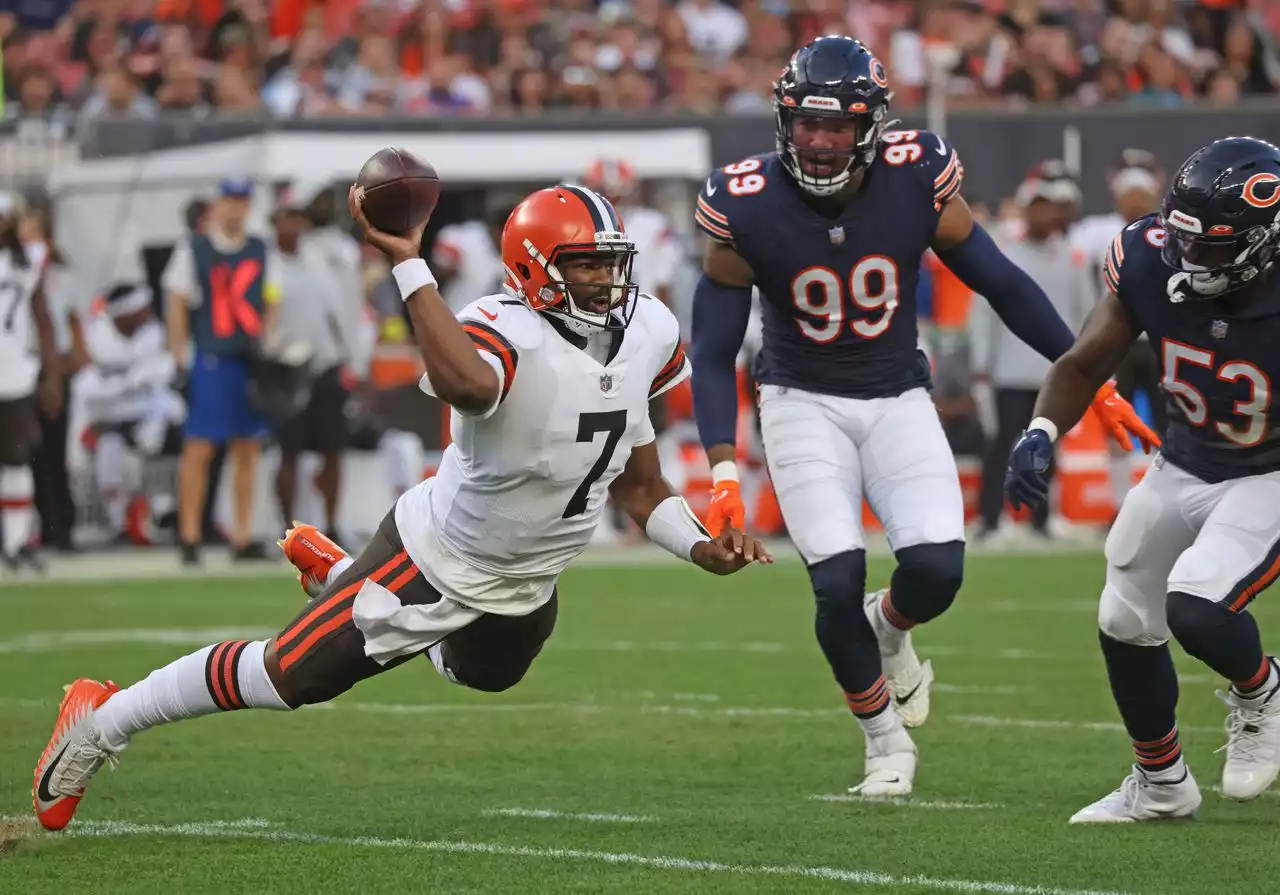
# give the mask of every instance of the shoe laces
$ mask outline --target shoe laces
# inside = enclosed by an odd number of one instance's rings
[[[1260,759],[1259,752],[1274,751],[1274,746],[1270,747],[1262,741],[1263,725],[1266,719],[1268,702],[1257,708],[1250,708],[1242,706],[1222,691],[1216,691],[1216,696],[1230,708],[1230,712],[1225,721],[1224,727],[1227,734],[1227,742],[1215,752],[1227,751],[1229,759],[1249,762]]]
[[[105,763],[114,768],[119,760],[116,753],[101,746],[97,741],[97,731],[91,731],[81,737],[80,742],[64,756],[51,789],[64,796],[75,796],[81,794],[88,782]]]

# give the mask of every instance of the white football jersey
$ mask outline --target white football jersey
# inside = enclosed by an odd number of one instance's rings
[[[635,279],[641,293],[654,294],[662,287],[671,288],[681,260],[682,246],[666,215],[652,208],[637,206],[616,209],[628,235],[633,240],[637,251],[634,268]]]
[[[641,294],[631,321],[606,364],[568,341],[550,322],[519,299],[497,294],[472,303],[458,317],[482,355],[499,374],[502,389],[498,402],[483,415],[450,414],[453,443],[445,452],[436,475],[400,497],[396,519],[407,550],[431,582],[456,601],[499,614],[525,614],[549,598],[557,575],[586,548],[607,501],[607,488],[622,471],[634,447],[655,441],[648,402],[691,375],[674,315],[657,299]],[[420,387],[434,395],[428,376],[424,376]]]
[[[500,286],[502,281],[502,262],[488,227],[482,221],[474,220],[442,227],[432,250],[432,265],[447,268],[456,273],[440,293],[455,314],[479,298],[490,294]]]
[[[32,300],[40,283],[47,256],[47,247],[41,243],[29,243],[24,246],[28,263],[26,267],[18,267],[9,251],[0,251],[0,401],[27,397],[34,392],[39,374],[40,362],[34,337],[35,331],[32,310]]]
[[[1097,297],[1104,295],[1107,288],[1103,272],[1104,259],[1111,244],[1127,223],[1118,213],[1112,212],[1107,214],[1093,215],[1080,219],[1071,229],[1068,236],[1072,248],[1078,250],[1084,254],[1092,279],[1097,285]]]
[[[91,363],[105,375],[125,374],[145,362],[149,364],[159,355],[167,354],[167,341],[165,327],[159,319],[149,319],[128,336],[122,334],[103,307],[94,307],[91,311],[82,328],[86,352]]]

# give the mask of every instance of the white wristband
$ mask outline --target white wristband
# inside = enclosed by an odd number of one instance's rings
[[[646,525],[646,534],[651,541],[679,558],[691,562],[692,547],[700,541],[711,540],[710,534],[705,530],[683,498],[673,495],[660,502],[652,511]]]
[[[713,483],[717,483],[723,481],[739,482],[738,470],[734,461],[722,461],[713,465],[711,469],[711,474]]]
[[[1051,443],[1056,442],[1059,434],[1057,426],[1047,418],[1041,417],[1036,417],[1029,425],[1027,431],[1044,431],[1048,436]]]
[[[429,285],[434,286],[437,282],[426,261],[420,258],[416,258],[401,262],[393,267],[392,273],[396,281],[403,301],[407,301],[411,295],[419,289]]]

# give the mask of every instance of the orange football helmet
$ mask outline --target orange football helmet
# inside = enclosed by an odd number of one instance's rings
[[[594,330],[625,328],[634,312],[638,290],[632,274],[636,249],[611,203],[594,191],[580,186],[561,185],[536,191],[518,204],[507,220],[501,237],[501,254],[508,288],[536,310],[557,316],[582,336]],[[610,262],[611,272],[607,283],[566,280],[559,266],[585,256],[597,256]],[[590,310],[585,299],[599,297],[602,287],[608,291],[608,307],[603,311]]]
[[[618,202],[630,196],[637,189],[639,181],[631,165],[626,160],[601,158],[593,161],[588,167],[583,178],[583,184],[589,188]]]

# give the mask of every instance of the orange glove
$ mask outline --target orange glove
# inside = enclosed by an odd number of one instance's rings
[[[1159,448],[1161,444],[1159,436],[1142,421],[1132,406],[1116,392],[1114,382],[1109,381],[1100,388],[1093,399],[1091,407],[1097,414],[1109,436],[1127,451],[1132,450],[1131,434],[1137,437],[1145,453],[1150,453],[1153,448]]]
[[[739,482],[730,480],[723,480],[714,483],[706,521],[707,527],[713,537],[717,537],[727,528],[732,528],[740,531],[744,529],[746,510],[741,495]]]

